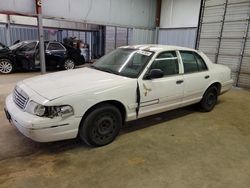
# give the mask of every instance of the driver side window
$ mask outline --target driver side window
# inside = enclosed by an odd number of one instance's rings
[[[164,52],[158,55],[151,66],[151,69],[159,69],[163,71],[164,76],[167,76],[179,74],[179,68],[178,59],[175,51],[166,51],[168,52]]]
[[[20,50],[24,52],[27,51],[34,51],[37,44],[37,42],[31,42],[27,44],[22,47],[21,48]]]

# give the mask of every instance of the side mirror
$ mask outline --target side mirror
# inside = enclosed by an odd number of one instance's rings
[[[148,75],[147,76],[148,79],[162,78],[164,75],[163,71],[160,69],[151,69]]]

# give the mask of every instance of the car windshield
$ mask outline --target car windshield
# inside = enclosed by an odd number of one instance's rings
[[[26,43],[24,42],[20,42],[18,43],[13,45],[9,47],[9,49],[14,50],[24,45]]]
[[[22,51],[30,51],[35,50],[35,48],[37,44],[37,42],[35,41],[22,41],[24,42],[20,42],[9,47],[9,49],[13,50],[20,49]]]
[[[92,65],[91,67],[99,70],[119,75],[132,78],[137,78],[147,63],[151,58],[153,54],[153,52],[149,51],[134,49],[126,48],[119,48],[104,56]]]

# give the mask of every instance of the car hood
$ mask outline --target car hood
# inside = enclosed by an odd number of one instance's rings
[[[124,77],[117,75],[97,70],[90,68],[84,67],[86,68],[81,68],[73,70],[65,71],[38,76],[31,78],[23,80],[22,84],[24,84],[40,95],[49,100],[52,100],[60,97],[77,93],[82,92],[89,92],[102,91],[103,89],[115,87],[120,86],[124,83],[128,82],[131,78]]]
[[[8,48],[2,48],[4,49],[0,49],[0,54],[6,54],[13,53],[11,52],[13,51]]]

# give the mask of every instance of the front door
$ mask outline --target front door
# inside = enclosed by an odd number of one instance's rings
[[[139,81],[140,94],[141,98],[140,106],[139,117],[143,117],[179,107],[182,101],[183,93],[183,76],[184,75],[180,74],[181,66],[180,61],[178,61],[177,55],[175,51],[167,51],[159,54],[154,61],[150,67],[148,71],[149,73],[151,69],[159,69],[163,71],[164,76],[160,78],[152,79],[147,79],[145,75],[142,80]]]
[[[21,47],[16,53],[16,57],[17,61],[22,63],[24,69],[28,69],[29,70],[35,68],[34,64],[35,58],[35,51],[37,44],[37,42],[35,41],[31,41],[33,42],[29,42]]]

